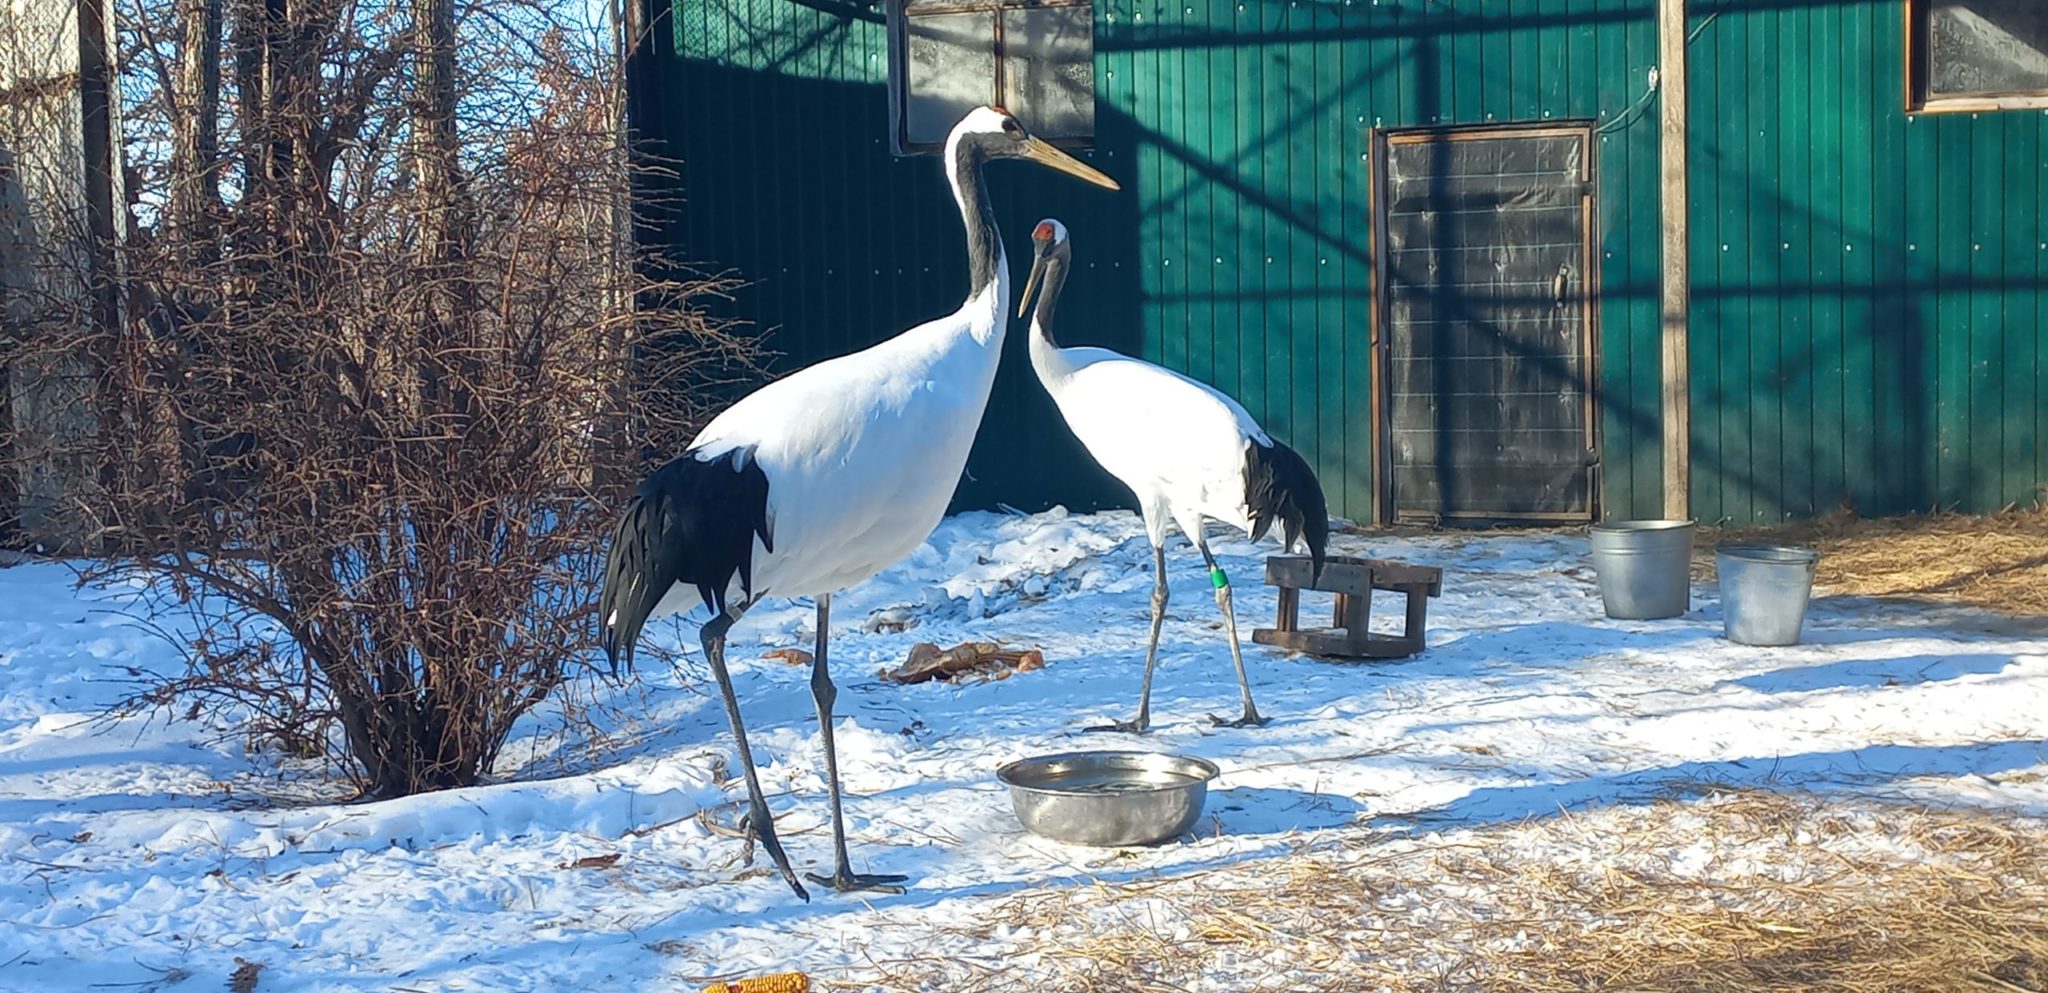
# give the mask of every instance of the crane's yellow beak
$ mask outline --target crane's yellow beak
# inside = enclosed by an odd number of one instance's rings
[[[1113,179],[1042,139],[1031,137],[1025,140],[1024,157],[1077,177],[1096,185],[1113,190],[1120,190],[1119,184]]]
[[[1042,252],[1035,252],[1032,266],[1019,299],[1018,318],[1024,317],[1030,306],[1035,291],[1045,270],[1046,254]]]

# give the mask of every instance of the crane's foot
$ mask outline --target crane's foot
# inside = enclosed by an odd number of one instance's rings
[[[1146,734],[1149,729],[1149,720],[1145,718],[1138,718],[1130,720],[1116,721],[1109,724],[1088,726],[1081,729],[1084,733],[1098,733],[1102,732],[1121,733],[1140,735]]]
[[[772,818],[763,807],[757,806],[742,817],[742,827],[745,834],[745,847],[743,851],[743,864],[749,866],[753,865],[753,845],[757,839],[768,853],[778,872],[798,897],[806,902],[810,899],[808,893],[800,883],[779,840],[774,831]]]
[[[881,874],[855,874],[845,867],[841,867],[831,877],[815,873],[806,873],[805,877],[816,884],[829,887],[839,893],[867,891],[901,895],[905,890],[901,883],[906,882],[909,877],[905,875]]]
[[[1262,717],[1254,710],[1248,710],[1236,720],[1228,720],[1216,715],[1209,715],[1213,726],[1235,728],[1262,727],[1270,723],[1270,719]]]

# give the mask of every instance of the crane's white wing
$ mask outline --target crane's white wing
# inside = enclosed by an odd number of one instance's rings
[[[708,424],[691,446],[705,459],[748,446],[769,479],[768,514],[775,552],[756,547],[755,591],[793,597],[829,592],[860,581],[907,555],[928,537],[951,500],[987,402],[1001,348],[1001,335],[985,325],[1000,306],[978,299],[961,310],[867,349],[810,366],[747,395]]]
[[[1132,488],[1143,502],[1159,499],[1238,527],[1247,527],[1244,468],[1247,442],[1270,444],[1270,439],[1239,403],[1212,387],[1156,365],[1101,348],[1068,348],[1059,350],[1067,368],[1044,381],[1068,425],[1092,455],[1105,469]]]

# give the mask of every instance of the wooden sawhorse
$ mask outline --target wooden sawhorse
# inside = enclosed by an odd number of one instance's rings
[[[1386,561],[1342,556],[1327,556],[1320,576],[1311,582],[1311,559],[1305,555],[1277,555],[1267,560],[1266,583],[1279,588],[1276,628],[1253,630],[1252,641],[1321,656],[1352,658],[1404,658],[1423,651],[1428,598],[1440,596],[1442,569]],[[1373,590],[1403,593],[1406,597],[1405,629],[1397,636],[1371,633],[1369,624]],[[1298,625],[1301,590],[1331,592],[1337,595],[1332,628],[1301,629]]]

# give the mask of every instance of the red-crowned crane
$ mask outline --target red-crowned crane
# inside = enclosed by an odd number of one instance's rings
[[[645,621],[707,604],[713,616],[699,632],[705,656],[719,685],[744,770],[750,805],[746,823],[799,897],[809,900],[781,847],[756,772],[723,650],[727,632],[752,606],[766,596],[816,598],[816,645],[810,682],[820,721],[831,803],[836,864],[833,876],[805,875],[840,892],[861,889],[898,892],[905,877],[855,874],[849,868],[832,721],[836,692],[827,669],[830,596],[898,562],[926,540],[944,515],[983,414],[1002,351],[1010,297],[1006,257],[982,178],[982,165],[993,159],[1024,159],[1053,167],[1108,189],[1119,188],[1112,179],[1031,134],[1000,107],[970,111],[948,135],[942,164],[965,226],[971,288],[960,309],[862,350],[808,367],[746,395],[711,421],[684,451],[641,482],[612,534],[600,606],[603,646],[615,669],[622,655],[628,667]]]
[[[1030,363],[1067,424],[1098,464],[1134,491],[1153,551],[1155,573],[1150,631],[1140,701],[1135,719],[1087,729],[1143,733],[1149,727],[1149,695],[1168,593],[1163,546],[1170,523],[1178,527],[1204,558],[1227,629],[1230,649],[1242,692],[1243,714],[1233,722],[1211,715],[1217,725],[1239,727],[1265,724],[1254,705],[1238,639],[1228,578],[1211,554],[1203,534],[1205,519],[1243,530],[1253,541],[1263,537],[1276,520],[1282,524],[1285,548],[1305,535],[1314,575],[1322,568],[1329,529],[1325,498],[1315,474],[1301,456],[1266,433],[1238,402],[1212,387],[1162,367],[1098,347],[1059,347],[1050,327],[1070,263],[1071,249],[1066,229],[1058,220],[1046,219],[1033,230],[1034,261],[1019,304],[1020,317],[1031,304],[1033,287],[1039,287],[1029,342]]]

